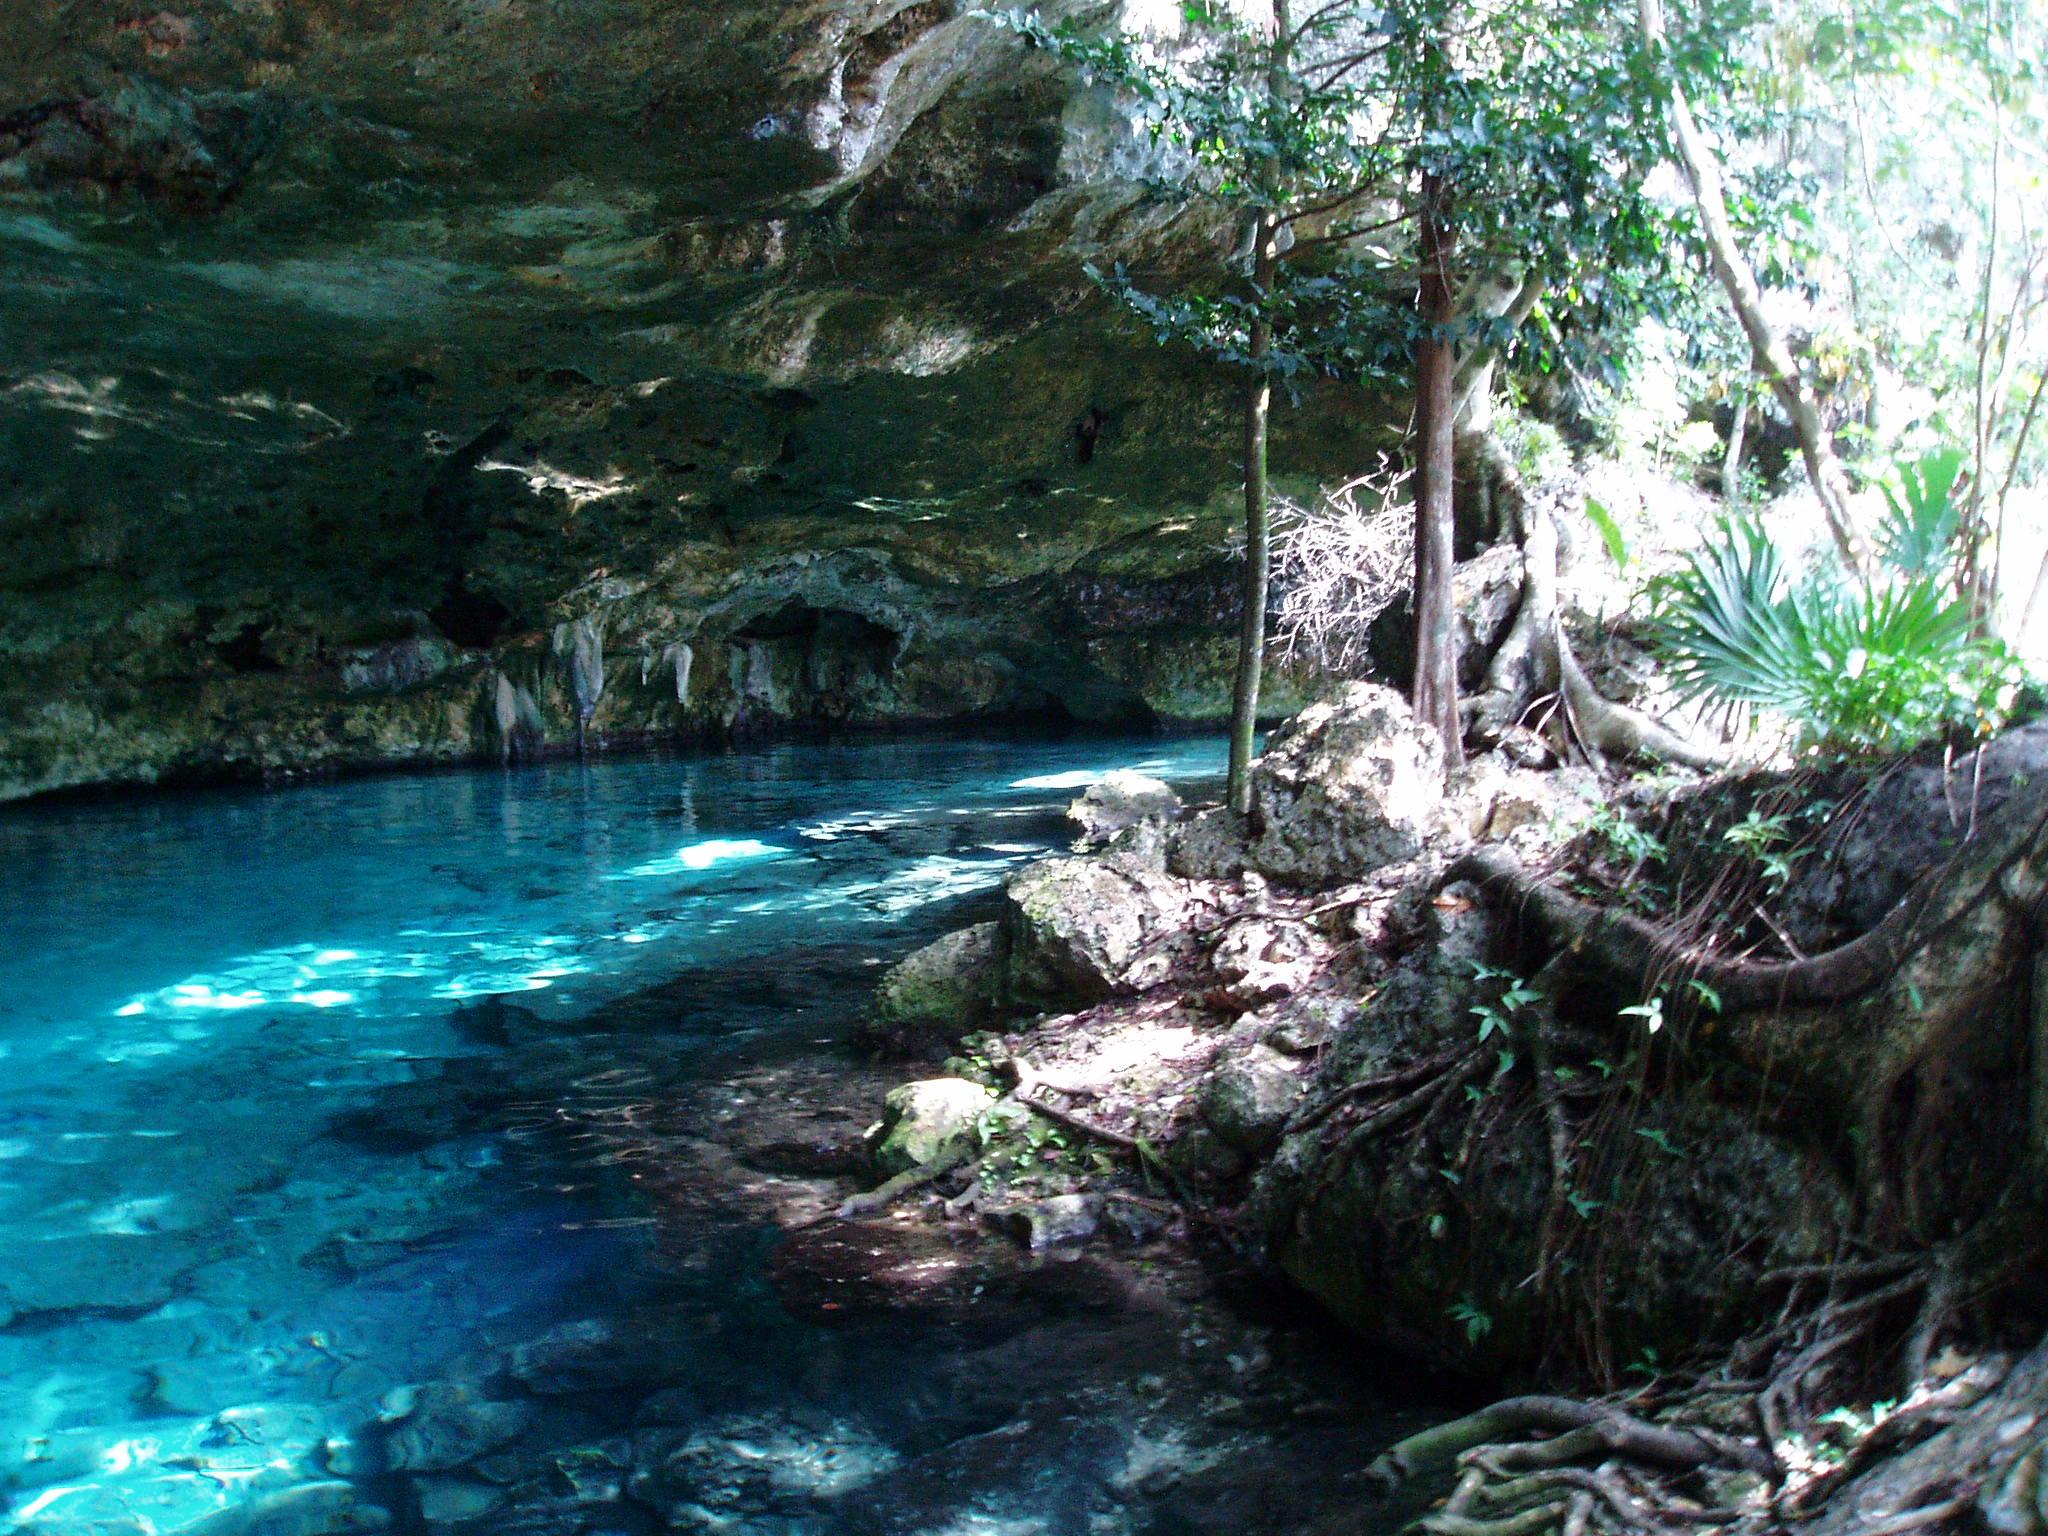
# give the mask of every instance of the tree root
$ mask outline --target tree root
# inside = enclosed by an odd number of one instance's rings
[[[1465,881],[1509,902],[1523,920],[1534,924],[1558,947],[1584,951],[1612,973],[1637,983],[1667,974],[1703,981],[1720,996],[1723,1012],[1841,1002],[1871,990],[1895,975],[1909,956],[1930,944],[1988,901],[2024,907],[2029,917],[2042,900],[2045,873],[2036,867],[2048,845],[2048,783],[2017,790],[1979,841],[1965,846],[1867,933],[1823,954],[1789,962],[1754,962],[1716,957],[1670,939],[1650,923],[1627,912],[1593,907],[1526,873],[1512,855],[1493,847],[1462,855],[1445,873],[1443,884]]]
[[[1042,1074],[1028,1059],[1012,1056],[1007,1063],[1017,1079],[1011,1098],[1020,1105],[1050,1121],[1133,1159],[1144,1172],[1158,1174],[1171,1186],[1182,1207],[1191,1215],[1206,1217],[1210,1214],[1179,1174],[1143,1137],[1127,1134],[1045,1101],[1038,1090],[1072,1094],[1077,1090],[1062,1086]],[[1084,1088],[1078,1091],[1092,1096],[1094,1089]]]
[[[1713,1054],[1766,1083],[1777,1100],[1810,1106],[1803,1123],[1816,1146],[1857,1142],[1862,1186],[1887,1221],[1928,1226],[1919,1213],[1940,1213],[1944,1195],[1928,1205],[1884,1159],[1895,1156],[1902,1126],[1885,1117],[1901,1084],[1943,1055],[1969,1050],[2010,1055],[2023,1021],[2037,943],[2048,908],[2048,779],[2023,787],[1945,865],[1922,882],[1873,929],[1837,948],[1799,960],[1760,962],[1714,954],[1628,912],[1589,904],[1526,870],[1504,849],[1485,847],[1461,856],[1444,872],[1444,883],[1467,882],[1504,910],[1521,934],[1595,985],[1577,990],[1638,1001],[1665,994],[1681,1006],[1666,1009],[1660,1048]],[[1579,1009],[1580,1022],[1619,1031],[1628,1021]]]
[[[1458,1481],[1444,1505],[1419,1523],[1438,1536],[1569,1536],[1571,1532],[1639,1536],[1726,1530],[1745,1536],[1774,1536],[1795,1525],[1812,1536],[1901,1536],[1973,1517],[1976,1528],[2035,1536],[2048,1524],[2048,1339],[2016,1366],[1992,1355],[1947,1382],[1921,1385],[1909,1400],[1830,1466],[1801,1450],[1783,1465],[1768,1445],[1696,1424],[1648,1420],[1618,1404],[1542,1396],[1515,1398],[1403,1439],[1372,1463],[1367,1474],[1391,1487],[1454,1462]],[[1697,1496],[1702,1475],[1716,1472],[1759,1479],[1740,1507],[1702,1503]],[[1900,1294],[1906,1281],[1898,1279],[1849,1304],[1865,1312]]]
[[[1666,1425],[1643,1419],[1611,1403],[1586,1403],[1558,1397],[1528,1397],[1505,1400],[1464,1419],[1407,1438],[1382,1455],[1367,1472],[1391,1485],[1455,1457],[1461,1476],[1444,1507],[1421,1520],[1421,1528],[1440,1536],[1522,1536],[1600,1532],[1645,1536],[1734,1524],[1740,1515],[1680,1497],[1663,1485],[1666,1478],[1691,1478],[1710,1468],[1771,1478],[1777,1471],[1770,1453],[1746,1441],[1698,1426]]]
[[[1315,1128],[1345,1105],[1366,1097],[1409,1089],[1428,1082],[1470,1054],[1470,1047],[1460,1046],[1404,1068],[1355,1081],[1316,1103],[1297,1112],[1285,1128],[1288,1135]]]
[[[1046,1102],[1032,1093],[1020,1089],[1015,1096],[1016,1102],[1061,1126],[1088,1138],[1135,1157],[1143,1156],[1143,1149],[1138,1139]]]
[[[1551,511],[1538,505],[1506,451],[1489,433],[1478,448],[1481,462],[1505,498],[1520,534],[1524,575],[1522,598],[1512,625],[1491,659],[1482,688],[1467,705],[1472,725],[1481,740],[1497,739],[1545,696],[1558,696],[1571,731],[1588,756],[1644,757],[1710,772],[1729,765],[1727,752],[1690,741],[1644,713],[1606,698],[1587,678],[1564,631],[1559,594],[1559,538]]]
[[[827,1220],[857,1220],[872,1216],[886,1209],[902,1196],[931,1183],[964,1164],[968,1160],[965,1152],[898,1173],[873,1190],[852,1195],[833,1211],[806,1224],[817,1225]]]

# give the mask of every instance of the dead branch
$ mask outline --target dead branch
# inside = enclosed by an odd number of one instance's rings
[[[1272,537],[1275,583],[1281,595],[1274,628],[1281,655],[1292,661],[1304,661],[1333,676],[1355,675],[1365,667],[1372,624],[1412,583],[1414,515],[1399,499],[1407,475],[1393,471],[1383,457],[1378,469],[1323,493],[1312,508],[1284,502],[1277,507]]]

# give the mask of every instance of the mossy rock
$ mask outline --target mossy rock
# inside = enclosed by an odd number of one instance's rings
[[[876,991],[861,1032],[864,1042],[887,1051],[907,1052],[932,1044],[954,1044],[985,1024],[994,1013],[1000,978],[998,923],[990,921],[944,935],[899,962],[886,973]]]

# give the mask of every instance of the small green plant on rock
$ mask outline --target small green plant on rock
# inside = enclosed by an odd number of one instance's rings
[[[1723,841],[1750,857],[1756,864],[1762,877],[1774,892],[1781,891],[1790,882],[1796,861],[1806,850],[1791,846],[1790,816],[1782,814],[1765,816],[1752,807],[1743,820],[1723,830]]]
[[[1446,1315],[1463,1326],[1468,1344],[1476,1348],[1493,1330],[1494,1321],[1491,1315],[1468,1295],[1446,1308]]]
[[[1513,971],[1473,961],[1471,968],[1476,979],[1482,983],[1501,982],[1505,984],[1493,1000],[1472,1006],[1468,1011],[1480,1020],[1478,1040],[1483,1044],[1498,1032],[1513,1039],[1518,1014],[1542,1001],[1544,995]]]

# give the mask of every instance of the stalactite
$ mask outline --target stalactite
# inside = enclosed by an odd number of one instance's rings
[[[545,741],[545,723],[538,705],[529,689],[500,670],[495,676],[488,703],[490,723],[495,732],[500,762],[506,764],[539,748]]]
[[[574,620],[557,626],[553,633],[553,649],[557,656],[568,655],[571,689],[577,716],[577,748],[580,756],[583,752],[587,727],[603,694],[605,685],[603,643],[605,621],[601,612],[593,611]]]
[[[501,671],[497,674],[493,700],[493,718],[497,734],[500,762],[508,765],[513,755],[518,720],[516,695],[511,680]]]
[[[673,652],[676,695],[679,705],[687,707],[689,686],[694,657],[693,648],[687,642],[677,642],[669,648]]]
[[[689,686],[694,660],[694,650],[687,641],[670,641],[658,653],[651,650],[643,651],[640,658],[640,680],[643,687],[648,684],[657,668],[668,667],[673,669],[676,702],[681,706],[687,707]]]

